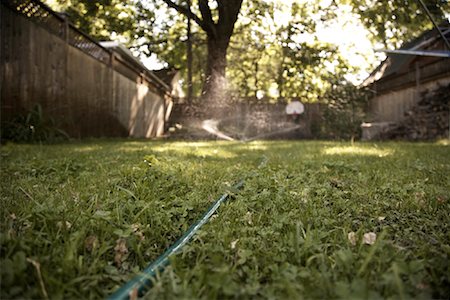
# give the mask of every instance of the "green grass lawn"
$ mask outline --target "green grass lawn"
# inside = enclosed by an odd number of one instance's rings
[[[106,297],[154,260],[181,235],[224,192],[229,191],[234,195],[180,253],[171,259],[171,264],[156,280],[147,298],[307,298],[450,298],[450,147],[444,143],[380,143],[298,142],[184,142],[109,140],[93,140],[84,142],[53,145],[6,145],[0,147],[1,159],[1,298],[74,298],[99,298]],[[237,192],[230,188],[241,179],[245,179],[245,187]],[[366,233],[376,233],[374,244],[363,242]]]

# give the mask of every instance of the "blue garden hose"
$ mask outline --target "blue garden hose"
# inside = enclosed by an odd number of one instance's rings
[[[225,193],[217,200],[216,200],[200,219],[193,224],[186,232],[183,236],[182,236],[160,256],[155,261],[149,265],[139,274],[129,281],[106,299],[113,300],[118,300],[134,298],[143,296],[146,291],[152,286],[152,280],[156,275],[158,273],[164,270],[169,263],[169,257],[180,250],[208,220],[220,206],[222,202],[226,201],[229,197],[229,193]],[[243,187],[244,181],[242,180],[234,186],[235,189],[239,189]]]

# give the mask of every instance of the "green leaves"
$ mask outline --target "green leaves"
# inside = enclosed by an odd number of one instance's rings
[[[353,7],[355,12],[359,14],[365,26],[371,31],[373,39],[384,44],[388,48],[397,48],[403,43],[415,38],[426,28],[431,28],[432,24],[419,2],[417,1],[395,0],[387,2],[375,1],[371,2],[359,0],[348,1]],[[450,10],[447,1],[443,0],[436,1],[428,0],[423,0],[425,4],[435,20],[439,24],[446,19],[445,14],[449,14]]]

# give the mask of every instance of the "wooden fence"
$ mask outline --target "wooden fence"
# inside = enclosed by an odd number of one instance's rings
[[[369,104],[369,114],[372,121],[379,122],[387,122],[396,123],[404,119],[408,111],[412,109],[422,98],[427,92],[435,90],[442,86],[450,85],[450,59],[446,58],[437,60],[431,63],[421,64],[417,64],[417,67],[411,66],[399,73],[374,83],[371,87],[375,93]]]
[[[54,119],[60,127],[74,137],[101,136],[155,137],[163,134],[166,117],[166,108],[170,100],[170,89],[150,71],[135,65],[111,51],[102,47],[88,36],[78,30],[64,18],[38,1],[30,0],[1,0],[1,67],[0,71],[1,93],[1,122],[6,122],[30,110],[37,104],[41,106],[45,115]]]

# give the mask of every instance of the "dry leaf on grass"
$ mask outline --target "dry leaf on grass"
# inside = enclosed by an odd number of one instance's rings
[[[231,249],[235,250],[233,249],[235,249],[237,244],[239,240],[240,239],[237,239],[231,242]]]
[[[92,236],[88,236],[85,241],[85,247],[88,252],[91,252],[97,248],[99,244],[98,239],[95,235],[90,235]]]
[[[138,288],[136,287],[132,289],[129,293],[129,299],[132,300],[137,300],[138,298]]]
[[[141,225],[139,224],[132,224],[132,228],[133,232],[138,238],[141,242],[142,241],[146,238],[145,237],[142,231],[141,230]]]
[[[115,254],[114,261],[117,267],[119,267],[121,266],[126,254],[128,253],[128,250],[126,244],[126,240],[122,238],[121,238],[116,241],[116,245],[114,249],[115,250]]]
[[[67,230],[71,229],[72,225],[70,222],[66,221],[62,222],[63,221],[58,221],[56,225],[57,225],[58,229]]]
[[[351,244],[351,245],[355,246],[356,244],[357,238],[355,232],[351,232],[349,233],[348,234],[348,239]]]
[[[377,235],[373,232],[368,232],[370,233],[365,233],[363,237],[363,242],[364,244],[373,245],[375,243]]]
[[[253,225],[252,217],[252,213],[251,212],[247,212],[245,216],[245,218],[246,222],[250,225]]]

